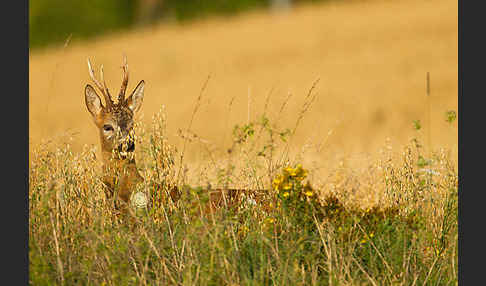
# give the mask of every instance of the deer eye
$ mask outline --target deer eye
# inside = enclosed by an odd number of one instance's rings
[[[104,131],[113,131],[114,130],[112,126],[110,125],[104,125],[103,127]]]

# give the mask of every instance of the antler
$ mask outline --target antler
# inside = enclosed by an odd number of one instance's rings
[[[101,65],[100,70],[100,77],[103,82],[103,84],[102,84],[95,78],[94,71],[91,65],[89,58],[87,60],[89,71],[90,76],[93,81],[97,87],[102,93],[105,99],[107,109],[110,110],[114,104],[112,100],[105,82],[103,74],[103,65]]]
[[[118,104],[120,104],[124,102],[125,98],[125,94],[128,83],[128,69],[127,58],[125,54],[124,56],[124,63],[122,67],[123,71],[123,77],[120,91],[118,97]]]

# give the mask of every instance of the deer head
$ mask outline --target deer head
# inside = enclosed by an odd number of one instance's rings
[[[121,87],[116,105],[112,99],[103,76],[103,66],[100,67],[100,76],[101,82],[95,78],[94,71],[88,58],[88,62],[89,74],[95,85],[104,97],[105,102],[104,106],[99,96],[93,87],[88,83],[85,88],[85,101],[87,108],[99,130],[102,151],[105,156],[115,155],[117,159],[125,159],[134,152],[135,142],[133,132],[133,119],[134,115],[140,108],[142,104],[144,93],[144,81],[141,80],[131,94],[125,99],[125,93],[128,83],[128,64],[125,56],[123,67],[123,77]]]

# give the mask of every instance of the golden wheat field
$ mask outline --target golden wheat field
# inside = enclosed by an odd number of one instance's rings
[[[254,119],[262,113],[268,96],[268,116],[282,127],[293,128],[312,84],[318,79],[315,89],[316,98],[300,123],[292,142],[293,148],[297,150],[309,144],[315,147],[308,159],[331,163],[337,157],[358,158],[364,154],[373,154],[387,144],[396,148],[408,143],[413,136],[420,136],[424,144],[437,148],[450,148],[457,161],[457,129],[445,122],[444,112],[457,109],[458,45],[457,0],[411,0],[377,1],[348,1],[300,6],[286,13],[250,12],[236,17],[202,20],[182,25],[166,23],[147,28],[116,33],[84,41],[73,40],[66,45],[31,51],[29,58],[29,131],[31,147],[45,140],[55,140],[64,133],[73,136],[73,148],[78,151],[85,144],[99,146],[97,131],[85,106],[83,91],[86,84],[90,82],[86,61],[88,56],[97,69],[103,63],[107,83],[113,94],[119,90],[121,79],[122,54],[127,53],[130,74],[129,91],[143,78],[146,85],[141,121],[149,123],[152,116],[164,105],[168,116],[167,127],[171,143],[177,146],[183,143],[177,130],[186,129],[205,81],[210,76],[191,128],[208,147],[224,150],[230,146],[233,126]],[[203,160],[200,146],[195,143],[188,146],[186,156],[192,160]],[[430,98],[426,96],[426,73],[430,71]],[[423,128],[417,132],[413,127],[413,120],[421,120]]]

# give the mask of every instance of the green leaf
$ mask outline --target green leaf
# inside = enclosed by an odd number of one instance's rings
[[[421,128],[421,124],[420,120],[415,120],[413,121],[414,127],[416,130],[420,130]]]
[[[429,163],[430,162],[423,157],[424,156],[419,155],[418,161],[417,162],[417,166],[422,167],[424,167],[428,165]]]
[[[446,123],[447,122],[451,124],[456,120],[457,116],[456,112],[452,110],[445,112],[446,119]]]

